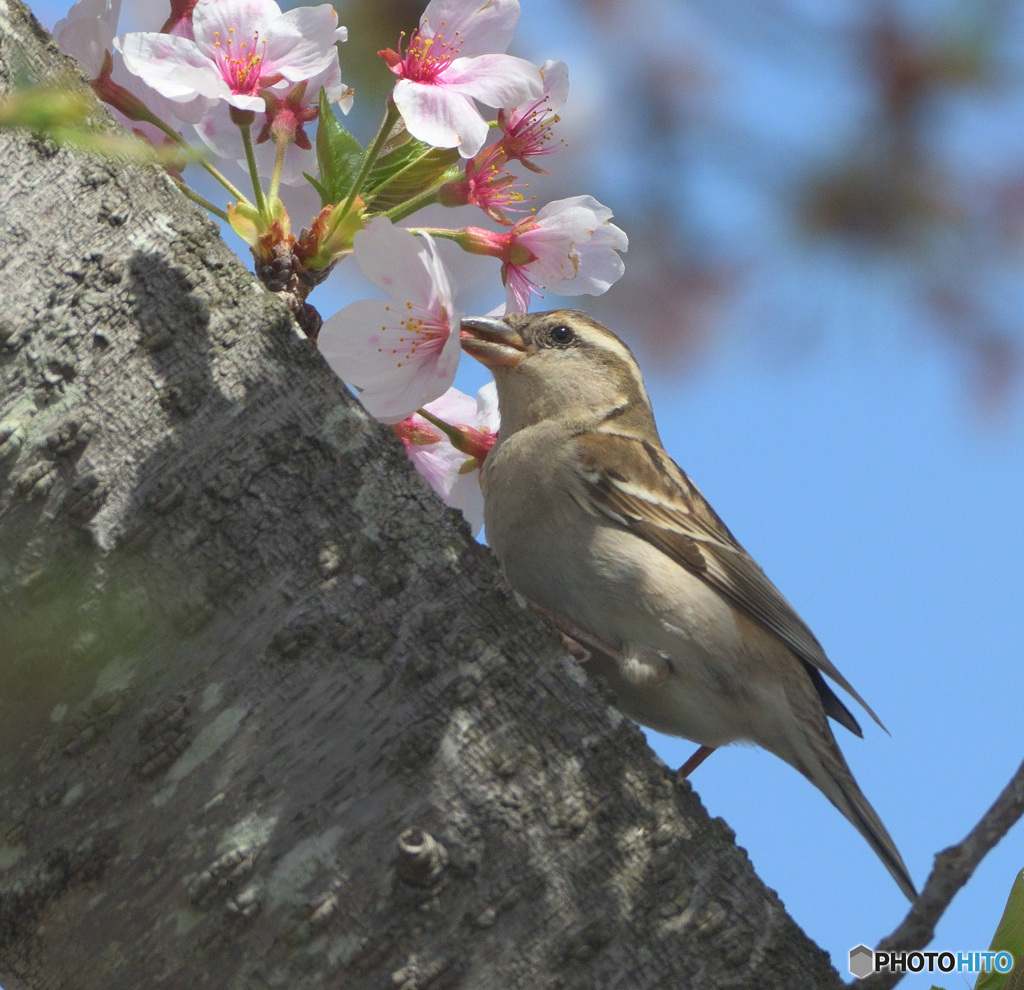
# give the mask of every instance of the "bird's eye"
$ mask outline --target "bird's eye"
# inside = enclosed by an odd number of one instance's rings
[[[551,328],[548,332],[549,341],[558,346],[565,346],[572,343],[575,339],[576,335],[572,329],[564,325],[559,325]]]

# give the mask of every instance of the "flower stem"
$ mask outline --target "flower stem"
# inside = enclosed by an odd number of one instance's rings
[[[229,180],[202,155],[198,155],[176,130],[154,114],[151,114],[146,120],[156,126],[174,142],[189,154],[189,161],[194,161],[207,171],[214,178],[236,199],[248,203],[247,197]]]
[[[272,200],[277,197],[279,188],[285,154],[290,143],[286,135],[277,138],[277,150],[269,193],[269,198]]]
[[[251,134],[251,124],[238,124],[241,132],[244,149],[252,183],[256,206],[261,216],[269,224],[271,220],[268,205],[261,186],[259,176]]]
[[[186,185],[182,179],[174,177],[175,182],[182,193],[212,214],[227,223],[231,223],[227,213],[199,194]]]
[[[441,187],[451,180],[443,178],[421,193],[381,214],[394,222],[404,219],[420,209],[438,202],[438,193]]]
[[[454,443],[461,439],[461,435],[457,429],[450,424],[423,408],[419,408],[416,413],[443,432],[447,438]]]
[[[445,228],[423,227],[411,227],[407,229],[414,234],[427,234],[433,237],[451,240],[458,242],[463,238],[463,231]]]

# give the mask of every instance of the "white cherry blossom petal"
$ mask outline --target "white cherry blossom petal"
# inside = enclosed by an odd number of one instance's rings
[[[399,80],[394,91],[394,100],[410,134],[429,145],[446,148],[457,147],[463,157],[472,157],[480,150],[487,138],[488,126],[469,97],[437,87],[420,85],[407,80]]]
[[[417,236],[383,218],[374,219],[354,239],[354,256],[368,278],[391,295],[391,301],[357,300],[327,320],[319,333],[318,347],[336,374],[360,390],[360,400],[370,413],[384,422],[398,423],[420,407],[444,394],[453,380],[461,353],[459,338],[460,315],[455,309],[450,279],[430,237]]]
[[[420,32],[426,37],[449,34],[456,26],[460,40],[459,53],[466,57],[492,52],[505,52],[511,42],[520,13],[519,0],[432,0],[423,12],[420,23]]]
[[[455,59],[444,75],[445,90],[460,93],[471,97],[488,106],[497,108],[517,104],[530,98],[539,99],[542,93],[542,78],[538,67],[524,59],[502,54]]]
[[[435,290],[435,271],[431,265],[434,255],[432,241],[414,236],[407,229],[394,225],[383,218],[372,222],[355,235],[354,246],[357,261],[365,276],[375,285],[392,295],[402,291],[415,299],[428,300]],[[441,292],[450,294],[446,271]]]
[[[127,68],[160,94],[176,102],[191,101],[197,97],[218,98],[230,95],[231,91],[209,59],[201,52],[194,42],[180,36],[151,32],[134,32],[114,40],[122,55]]]
[[[336,37],[337,26],[337,13],[330,4],[322,4],[315,7],[297,7],[285,13],[274,23],[272,32],[268,39],[267,59],[288,81],[297,82],[312,78],[328,69],[332,62],[337,66],[337,56],[336,41],[345,39]]]
[[[53,30],[53,35],[62,50],[72,55],[80,62],[88,78],[93,79],[100,73],[105,54],[112,49],[122,0],[80,0],[70,8],[67,16],[56,23]]]

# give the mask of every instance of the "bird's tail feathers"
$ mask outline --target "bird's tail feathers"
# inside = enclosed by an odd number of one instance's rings
[[[834,740],[830,739],[829,752],[814,752],[814,759],[806,761],[810,766],[798,765],[799,769],[818,787],[863,836],[881,860],[906,896],[913,902],[917,897],[917,892],[908,870],[892,838],[874,809],[860,789]]]

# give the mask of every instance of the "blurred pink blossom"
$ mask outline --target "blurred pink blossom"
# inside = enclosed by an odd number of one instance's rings
[[[53,35],[61,49],[78,60],[97,93],[117,112],[125,125],[158,147],[165,142],[167,136],[154,125],[141,120],[133,108],[140,104],[165,121],[173,121],[177,118],[192,122],[199,120],[207,105],[205,100],[196,100],[186,104],[172,104],[127,69],[114,43],[122,0],[79,0],[54,27]],[[156,28],[158,21],[157,12],[147,9],[139,13],[150,18]]]
[[[82,66],[89,80],[94,79],[100,74],[106,52],[113,50],[113,42],[120,13],[121,0],[79,0],[69,10],[67,16],[56,23],[53,29],[53,36],[62,50],[76,58]]]

